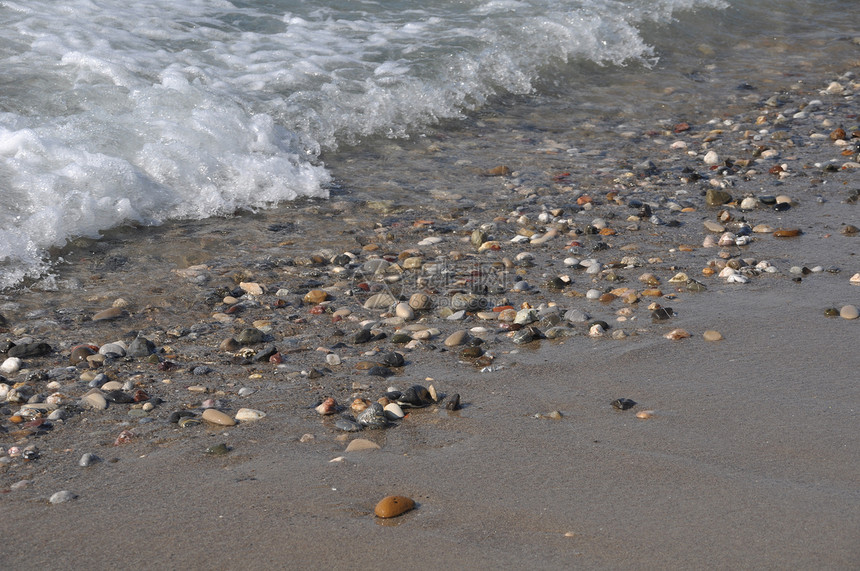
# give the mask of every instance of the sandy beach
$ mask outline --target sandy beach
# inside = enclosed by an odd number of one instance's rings
[[[665,125],[624,139],[651,157],[653,169],[631,152],[579,155],[547,146],[550,133],[496,135],[518,150],[520,162],[490,153],[445,175],[489,193],[436,193],[424,204],[366,200],[361,190],[335,190],[331,199],[220,220],[116,230],[104,242],[81,241],[63,250],[56,290],[9,293],[3,297],[4,336],[15,345],[48,342],[49,353],[25,358],[6,383],[37,405],[54,393],[63,415],[45,424],[50,409],[22,416],[20,402],[5,402],[0,415],[2,568],[266,568],[388,566],[475,568],[853,569],[860,565],[859,321],[826,314],[860,302],[857,223],[856,102],[844,95],[858,86],[852,76],[833,76],[777,108],[750,102],[723,124]],[[327,396],[346,407],[355,397],[377,400],[392,386],[402,391],[413,384],[433,385],[441,398],[380,430],[342,431],[314,409]],[[92,369],[69,367],[73,347],[131,341],[140,335],[154,342],[152,356],[107,358]],[[471,309],[458,316],[442,312],[456,294],[483,298],[491,308],[534,309],[535,319],[519,327]],[[101,371],[127,395],[143,390],[154,407],[112,402],[102,411],[80,404]],[[218,407],[231,417],[243,406],[267,415],[235,426],[178,426],[169,415]],[[408,294],[426,290],[435,305],[399,322],[392,303],[378,308],[363,307],[373,292]],[[410,496],[418,506],[400,517],[383,520],[372,515],[376,502],[391,494]],[[359,363],[374,362],[400,351],[406,364],[373,377]],[[224,342],[253,327],[265,340],[226,348]],[[530,326],[556,337],[515,344],[513,337]],[[451,279],[420,280],[442,263],[451,264]],[[344,452],[355,437],[377,443],[379,449]],[[384,259],[390,271],[375,275],[366,264]],[[446,343],[457,330],[481,342]],[[732,232],[731,245],[704,247],[727,232]],[[708,190],[724,190],[730,198],[715,205]],[[628,411],[609,404],[620,397],[636,401]],[[327,292],[323,303],[305,301],[314,289]],[[461,409],[448,411],[445,398],[457,393]],[[589,314],[582,324],[568,318],[574,308]],[[101,461],[79,467],[84,453],[96,454]],[[666,319],[652,317],[655,305],[671,309]],[[48,502],[59,491],[71,492],[69,501]],[[721,156],[712,165],[702,161],[710,149]],[[274,346],[278,360],[255,358]],[[373,340],[358,342],[360,330],[371,329]],[[331,224],[310,226],[308,212]],[[797,230],[795,237],[777,237],[776,229]],[[395,335],[409,331],[409,343],[394,343]],[[705,331],[718,331],[722,340],[705,341]],[[446,142],[421,141],[410,152]],[[845,92],[825,92],[837,79]],[[478,346],[481,361],[462,352]],[[205,453],[225,443],[226,455]],[[690,336],[667,339],[673,329]],[[789,108],[793,121],[778,119]]]

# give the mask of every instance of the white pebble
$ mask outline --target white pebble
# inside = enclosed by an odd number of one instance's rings
[[[705,164],[710,166],[717,165],[720,161],[718,154],[714,150],[710,151],[704,156],[703,161]]]
[[[11,375],[16,373],[20,370],[22,363],[22,359],[15,357],[9,357],[0,364],[0,372],[7,375]]]
[[[64,490],[55,493],[50,497],[49,502],[52,504],[57,504],[66,502],[77,499],[78,496],[72,492]]]

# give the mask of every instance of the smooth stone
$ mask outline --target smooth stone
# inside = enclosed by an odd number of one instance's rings
[[[409,300],[408,305],[415,310],[422,310],[429,309],[432,305],[432,300],[429,295],[422,293],[416,293],[411,296]]]
[[[366,300],[363,306],[366,309],[385,309],[398,302],[392,295],[383,292],[372,295]]]
[[[255,328],[244,328],[239,334],[236,339],[240,345],[250,345],[262,343],[266,340],[266,334],[262,331]]]
[[[92,316],[92,321],[105,321],[119,318],[123,316],[123,309],[116,307],[112,307],[98,312]]]
[[[92,453],[84,453],[77,464],[81,467],[88,467],[102,460],[96,455]]]
[[[327,300],[328,298],[328,294],[326,291],[318,289],[314,289],[307,292],[303,298],[303,301],[308,304],[313,304],[315,305]]]
[[[774,231],[773,234],[774,237],[794,237],[798,236],[802,233],[800,229],[796,228],[782,228]]]
[[[844,305],[840,310],[839,316],[843,318],[851,320],[853,319],[857,319],[860,314],[857,307],[853,305]]]
[[[235,420],[241,422],[245,422],[258,420],[265,417],[267,415],[262,411],[258,410],[249,408],[240,408],[237,412],[235,416]]]
[[[12,375],[16,373],[20,370],[22,363],[22,359],[15,357],[10,357],[6,359],[0,365],[0,373],[7,375]]]
[[[340,365],[342,361],[339,355],[334,353],[330,353],[326,355],[326,363],[331,366],[335,366]]]
[[[77,499],[78,495],[70,491],[65,490],[54,493],[50,498],[49,501],[52,504],[57,504],[71,501]]]
[[[82,397],[81,402],[82,405],[95,410],[102,410],[106,409],[108,405],[107,400],[101,393],[96,391],[97,392],[91,392]]]
[[[108,343],[103,345],[99,348],[98,353],[102,355],[109,355],[113,354],[122,357],[126,355],[126,348],[124,344],[116,343]]]
[[[378,444],[370,440],[362,438],[355,438],[348,444],[345,450],[347,452],[377,450],[381,448]]]
[[[110,391],[121,390],[123,387],[123,383],[116,381],[109,381],[102,384],[99,388],[103,391]]]
[[[456,393],[449,396],[445,405],[445,408],[450,411],[455,411],[461,408],[460,398],[459,394]]]
[[[209,423],[221,426],[234,426],[237,422],[228,415],[214,408],[208,408],[202,412],[201,418]]]
[[[723,339],[723,337],[718,331],[712,330],[708,330],[703,333],[704,340],[709,341],[718,341]]]
[[[470,338],[468,331],[464,330],[458,330],[449,336],[444,340],[444,344],[449,347],[459,346],[467,342]]]
[[[388,496],[379,501],[375,507],[374,512],[377,517],[382,518],[391,518],[399,516],[415,507],[414,501],[410,498],[402,496]]]
[[[571,309],[566,312],[563,317],[567,321],[571,323],[585,323],[590,319],[590,315],[580,309]]]
[[[395,315],[407,321],[412,321],[415,317],[414,309],[406,302],[401,302],[396,305],[395,311]]]
[[[240,282],[239,287],[246,293],[250,295],[259,296],[263,294],[263,290],[262,286],[258,283],[254,282]]]

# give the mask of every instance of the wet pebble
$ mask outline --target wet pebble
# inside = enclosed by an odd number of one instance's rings
[[[363,430],[364,427],[360,424],[351,419],[344,417],[339,417],[335,422],[335,427],[342,431],[351,432],[355,432]]]
[[[237,412],[235,416],[235,420],[241,422],[246,422],[258,420],[264,418],[267,414],[262,411],[258,410],[249,408],[240,408]]]
[[[383,406],[379,403],[374,403],[356,416],[356,422],[361,425],[368,428],[373,429],[385,428],[390,424],[385,414]]]
[[[391,518],[399,516],[415,507],[414,501],[410,498],[402,496],[388,496],[379,501],[374,508],[374,514],[380,518]]]
[[[467,330],[458,330],[450,335],[444,340],[444,344],[448,347],[453,347],[465,344],[471,337]]]
[[[721,333],[717,331],[713,330],[708,330],[703,333],[703,338],[707,341],[718,341],[724,339]]]

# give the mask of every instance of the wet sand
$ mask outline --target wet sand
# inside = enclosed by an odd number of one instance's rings
[[[77,342],[108,343],[137,330],[157,340],[160,358],[181,364],[171,373],[140,361],[116,364],[121,381],[140,373],[144,389],[163,399],[151,423],[136,425],[121,406],[76,415],[43,436],[22,439],[39,447],[40,459],[7,463],[0,474],[3,517],[0,567],[25,569],[56,565],[94,568],[235,568],[384,566],[506,568],[856,568],[860,560],[860,458],[857,320],[824,317],[824,309],[860,302],[860,287],[848,284],[858,267],[857,238],[840,232],[856,220],[856,174],[848,169],[827,173],[809,165],[841,157],[831,143],[782,151],[795,176],[781,180],[764,172],[729,189],[735,196],[788,194],[797,200],[788,212],[730,210],[735,218],[803,229],[801,237],[786,239],[756,234],[751,245],[732,249],[732,257],[771,261],[780,270],[738,285],[700,273],[720,250],[701,248],[704,220],[715,220],[721,208],[704,205],[704,185],[687,185],[668,175],[619,177],[647,155],[666,173],[693,163],[707,176],[700,159],[666,151],[674,134],[619,136],[617,127],[575,153],[546,149],[548,133],[502,135],[510,155],[498,158],[478,139],[458,154],[437,141],[412,142],[392,151],[446,156],[441,176],[464,180],[461,196],[449,181],[415,184],[450,188],[422,205],[397,196],[402,181],[365,189],[336,188],[330,202],[309,203],[218,221],[170,224],[158,229],[120,229],[101,242],[82,242],[66,250],[55,289],[8,293],[3,302],[9,337],[45,339],[56,349],[50,357],[25,363],[35,371],[61,367]],[[534,291],[503,294],[515,305],[555,302],[565,309],[580,308],[628,334],[624,339],[590,338],[582,325],[573,337],[515,345],[497,325],[470,317],[463,323],[427,316],[443,333],[436,341],[406,352],[407,366],[388,379],[371,378],[352,367],[370,347],[401,351],[386,339],[364,347],[348,342],[359,324],[313,315],[299,299],[316,281],[338,292],[332,307],[351,306],[358,318],[379,319],[380,311],[362,310],[324,266],[279,263],[325,249],[359,252],[363,262],[375,253],[361,248],[376,241],[386,255],[417,248],[430,260],[461,249],[467,263],[489,263],[532,250],[536,266],[525,271]],[[466,406],[452,413],[437,405],[414,411],[395,427],[357,434],[380,444],[380,450],[344,453],[349,438],[311,408],[325,395],[346,403],[355,392],[376,398],[390,385],[402,386],[431,383],[444,394],[460,393]],[[631,254],[651,261],[639,268],[616,268],[625,285],[642,289],[636,277],[647,270],[658,274],[675,316],[664,322],[651,321],[647,298],[631,306],[634,319],[616,320],[623,303],[585,300],[586,289],[618,286],[561,264],[576,239],[583,253],[607,262]],[[615,236],[563,236],[543,247],[509,243],[519,224],[498,221],[502,251],[477,255],[469,246],[470,220],[487,223],[519,207],[532,218],[553,204],[566,208],[580,229],[600,215],[620,232]],[[267,418],[224,429],[206,425],[182,430],[165,421],[171,410],[201,404],[186,388],[202,383],[233,412],[242,405],[266,411]],[[217,343],[262,317],[274,321],[274,342],[287,358],[283,364],[237,364]],[[212,319],[224,306],[214,293],[240,279],[288,289],[288,308],[275,310],[273,291],[232,322]],[[486,372],[441,343],[445,333],[475,326],[485,326],[494,371]],[[660,205],[655,214],[681,224],[628,227],[634,210],[605,198],[613,188],[625,199],[640,197]],[[373,515],[374,503],[390,493],[411,496],[418,508],[385,524]],[[329,347],[345,341],[343,365],[314,380],[301,373],[326,362],[316,346]],[[95,323],[90,317],[120,297],[131,302],[123,319]],[[667,282],[679,270],[708,285],[705,292],[679,291]],[[508,162],[515,152],[520,151],[513,177],[482,177],[479,170]],[[566,293],[548,291],[542,282],[567,272],[574,282]],[[209,280],[198,282],[174,271],[205,263]],[[575,211],[577,190],[595,195],[594,211]],[[824,106],[846,121],[852,104],[830,99]],[[50,506],[46,499],[61,489],[79,495],[75,501]],[[671,212],[665,203],[686,198],[696,204],[691,212]],[[76,465],[83,452],[96,452],[104,461],[83,469]],[[129,445],[112,446],[123,427],[139,434]],[[233,448],[226,456],[206,456],[206,448],[222,442]],[[622,412],[609,405],[615,398],[631,398],[637,407]],[[9,447],[15,428],[4,414],[2,444]],[[189,369],[209,362],[216,373],[198,379]],[[663,334],[683,327],[692,337],[672,342]],[[416,247],[429,234],[445,239],[438,247]],[[838,270],[793,275],[791,266]],[[704,330],[722,332],[723,341],[705,342]],[[726,133],[725,154],[743,137]],[[806,142],[809,132],[787,126],[785,130]],[[699,139],[712,127],[693,122]],[[435,231],[415,222],[433,216]],[[367,195],[395,202],[365,204]],[[241,386],[255,389],[248,397],[236,396]],[[762,110],[750,104],[742,121]],[[634,416],[645,409],[655,411],[649,420]],[[600,151],[603,136],[617,143]],[[478,158],[454,168],[470,152]]]

